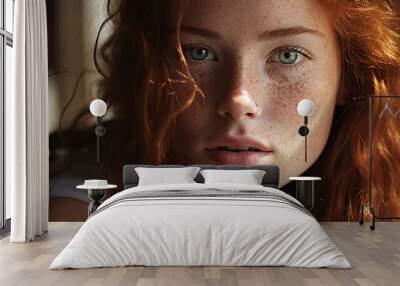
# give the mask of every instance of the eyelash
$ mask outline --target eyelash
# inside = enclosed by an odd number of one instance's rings
[[[189,45],[182,45],[182,50],[184,54],[190,49],[197,48],[203,48],[210,52],[211,53],[215,56],[215,61],[218,61],[218,58],[214,50],[209,47],[205,45],[187,44]],[[200,62],[202,61],[197,61]]]
[[[307,50],[301,47],[297,46],[284,46],[276,49],[271,53],[271,55],[267,61],[267,63],[275,63],[271,61],[271,59],[272,57],[280,52],[288,50],[299,52],[300,54],[310,60],[312,60],[312,54]],[[286,64],[278,63],[282,68],[286,68],[291,70],[295,70],[297,69],[299,64]]]

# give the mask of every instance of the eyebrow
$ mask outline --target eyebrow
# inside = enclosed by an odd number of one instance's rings
[[[321,37],[325,37],[323,33],[317,30],[312,29],[302,26],[294,26],[296,27],[292,27],[263,32],[258,38],[261,40],[270,40],[278,38],[297,35],[302,34],[309,34],[316,35]]]
[[[192,34],[196,35],[213,39],[217,40],[222,39],[222,35],[218,33],[207,29],[190,26],[181,26],[180,31],[183,32]]]
[[[293,27],[285,28],[273,30],[268,30],[260,34],[258,37],[259,40],[270,40],[284,37],[297,35],[302,34],[310,34],[319,36],[324,38],[324,34],[317,30],[312,29],[302,26],[297,26]],[[191,26],[182,26],[180,30],[183,32],[208,38],[216,40],[220,40],[223,38],[222,35],[217,32],[202,28],[195,27]]]

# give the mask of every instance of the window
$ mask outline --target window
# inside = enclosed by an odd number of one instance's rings
[[[12,50],[13,46],[14,18],[14,0],[0,0],[0,228],[4,228],[7,220],[11,217],[10,204],[10,195],[4,187],[5,180],[4,159],[5,152],[4,148],[5,138],[4,134],[5,130],[4,113],[5,99],[7,94],[11,93],[12,86],[10,85],[11,79],[11,72],[13,65]]]

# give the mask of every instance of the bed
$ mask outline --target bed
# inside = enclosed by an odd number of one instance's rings
[[[279,182],[279,167],[270,165],[260,166],[220,166],[198,165],[201,170],[264,170],[260,185],[248,184],[204,182],[204,176],[199,172],[194,178],[194,183],[138,185],[139,177],[136,171],[138,167],[154,167],[146,165],[125,165],[123,172],[124,190],[103,202],[84,224],[75,236],[50,265],[50,269],[109,267],[137,265],[152,266],[276,266],[309,267],[350,268],[350,263],[325,232],[309,211],[299,202],[289,195],[277,189]],[[183,167],[175,165],[166,165],[167,169]]]

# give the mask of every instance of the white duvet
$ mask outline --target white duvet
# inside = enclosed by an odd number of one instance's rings
[[[279,190],[262,186],[230,184],[200,184],[194,183],[169,185],[135,187],[119,193],[105,201],[99,208],[96,214],[92,215],[82,226],[76,235],[50,265],[50,269],[106,267],[135,265],[156,266],[272,266],[315,267],[350,268],[350,263],[327,235],[313,216],[295,206],[302,205],[293,198]],[[128,199],[130,195],[136,195],[140,192],[164,192],[170,190],[189,190],[207,194],[208,189],[214,189],[218,191],[250,191],[261,191],[273,198],[267,200],[262,198],[229,196],[225,197],[197,197],[193,196]],[[294,204],[285,203],[285,200]]]

